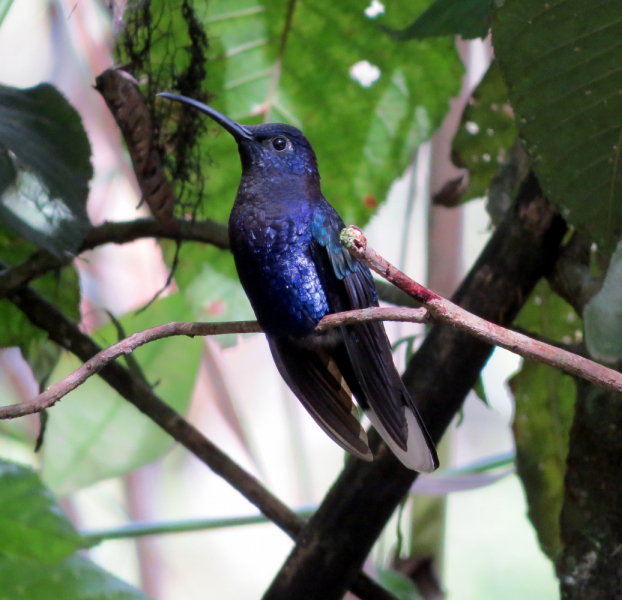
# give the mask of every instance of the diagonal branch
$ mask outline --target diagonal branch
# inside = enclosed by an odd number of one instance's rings
[[[104,367],[100,373],[102,378],[123,397],[131,403],[226,481],[293,539],[297,538],[306,521],[290,509],[269,491],[254,477],[243,469],[154,393],[146,383],[120,364],[113,362]],[[20,309],[34,325],[47,332],[50,339],[86,362],[102,350],[90,337],[85,334],[58,309],[29,287],[10,294],[7,298]],[[397,600],[362,572],[352,580],[351,590],[363,600]]]
[[[367,264],[370,268],[419,302],[429,310],[429,321],[439,324],[448,324],[467,332],[484,341],[504,348],[523,357],[541,362],[557,368],[571,375],[580,377],[601,387],[618,393],[622,392],[622,374],[584,357],[508,329],[479,317],[429,290],[411,279],[383,258],[372,248],[367,246],[367,241],[361,230],[355,226],[342,230],[341,239],[352,254]]]
[[[212,323],[172,322],[138,332],[97,353],[80,367],[61,381],[54,384],[31,401],[0,407],[0,419],[12,419],[39,412],[52,406],[63,397],[120,356],[130,354],[139,347],[151,342],[173,336],[208,336],[228,334],[258,333],[263,331],[256,321],[247,321],[245,322],[220,322]],[[423,309],[383,308],[372,308],[345,312],[325,317],[318,327],[318,331],[369,321],[385,320],[422,323],[427,321],[427,311]]]

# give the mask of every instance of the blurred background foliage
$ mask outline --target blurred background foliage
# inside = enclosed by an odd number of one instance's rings
[[[0,271],[51,252],[59,266],[31,282],[34,288],[105,347],[138,330],[173,320],[241,320],[253,318],[228,252],[197,242],[148,241],[84,252],[80,248],[92,224],[146,216],[129,160],[107,108],[91,87],[96,76],[114,63],[136,78],[154,129],[150,141],[176,194],[175,217],[226,223],[241,172],[234,143],[212,122],[154,96],[164,90],[199,98],[240,122],[284,121],[302,129],[317,150],[324,193],[348,224],[364,226],[374,246],[402,268],[433,285],[435,274],[452,267],[454,275],[443,294],[449,296],[509,206],[521,180],[531,168],[571,226],[567,242],[583,239],[582,267],[598,293],[570,306],[544,281],[527,302],[516,324],[531,333],[617,366],[620,360],[621,232],[620,102],[621,23],[612,4],[595,11],[577,0],[551,5],[532,0],[492,4],[486,0],[346,1],[170,0],[112,1],[0,0],[0,52],[14,51],[14,60],[0,68]],[[249,522],[249,505],[185,454],[158,428],[95,376],[50,410],[41,454],[32,453],[40,425],[37,416],[0,424],[0,589],[4,598],[60,599],[199,598],[205,588],[218,598],[256,598],[290,548],[269,525],[231,529]],[[378,542],[365,568],[400,599],[439,598],[446,587],[450,598],[556,598],[552,573],[521,513],[526,509],[513,470],[520,477],[529,516],[542,551],[554,562],[562,550],[559,521],[576,393],[573,379],[539,363],[522,364],[498,351],[484,372],[476,396],[472,394],[442,450],[445,468],[436,475],[421,478]],[[316,431],[275,374],[262,338],[216,340],[173,338],[149,344],[125,359],[127,366],[292,506],[317,505],[340,468],[343,455]],[[78,359],[61,351],[4,296],[0,297],[0,389],[4,404],[24,401],[78,367]],[[390,325],[396,358],[403,366],[426,333],[420,327]],[[226,528],[212,538],[141,539],[131,522],[147,520],[154,532]],[[441,235],[426,227],[432,214],[450,224]],[[236,575],[240,562],[253,560],[246,583]],[[259,559],[248,551],[255,543],[272,549]],[[106,565],[141,592],[95,565]],[[203,574],[202,555],[215,563]],[[88,537],[77,531],[106,529]]]

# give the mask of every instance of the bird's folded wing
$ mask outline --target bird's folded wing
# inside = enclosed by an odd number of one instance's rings
[[[358,399],[359,403],[368,404],[371,411],[368,415],[381,435],[404,464],[417,470],[425,472],[433,471],[439,464],[433,442],[394,365],[390,345],[383,324],[376,322],[369,322],[341,328],[351,366],[363,397]],[[323,218],[314,224],[314,236],[320,247],[315,249],[318,263],[322,263],[321,252],[328,260],[328,267],[340,282],[341,286],[326,286],[330,296],[330,301],[335,311],[350,310],[378,306],[377,295],[371,272],[366,265],[353,258],[340,241],[339,235],[344,224],[334,211],[325,210]]]
[[[280,374],[313,418],[328,435],[343,448],[361,459],[369,461],[374,459],[368,445],[366,433],[360,424],[357,411],[352,399],[351,393],[334,360],[326,353],[320,350],[308,350],[285,338],[269,338],[270,349]]]

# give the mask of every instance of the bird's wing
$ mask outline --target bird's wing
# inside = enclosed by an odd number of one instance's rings
[[[368,445],[366,433],[358,419],[358,412],[352,400],[351,393],[334,360],[323,350],[309,350],[304,348],[287,338],[268,338],[270,348],[280,374],[313,418],[328,435],[343,448],[363,460],[371,461],[373,457]]]
[[[405,465],[418,471],[431,472],[437,468],[438,460],[434,446],[416,408],[409,395],[393,362],[390,345],[383,325],[377,321],[341,328],[352,370],[365,398],[359,398],[359,402],[368,403],[370,410],[368,416],[382,437]],[[376,288],[369,268],[351,256],[340,241],[339,234],[344,225],[337,213],[326,203],[330,210],[322,210],[313,222],[313,236],[328,258],[328,269],[337,280],[334,285],[324,282],[334,312],[378,306]]]

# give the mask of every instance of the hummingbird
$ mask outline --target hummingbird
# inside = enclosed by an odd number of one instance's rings
[[[353,397],[398,459],[409,469],[427,473],[438,468],[438,457],[427,430],[393,362],[390,345],[382,322],[369,322],[317,332],[316,327],[323,316],[344,311],[378,306],[377,290],[369,268],[350,254],[340,241],[340,232],[346,225],[322,194],[316,155],[310,143],[299,129],[287,124],[273,123],[242,125],[204,104],[188,97],[170,93],[159,93],[160,97],[185,104],[207,115],[231,135],[237,144],[242,166],[241,179],[228,224],[230,244],[239,278],[260,325],[265,332],[276,367],[289,387],[318,425],[341,447],[360,459],[370,461],[373,457]]]

